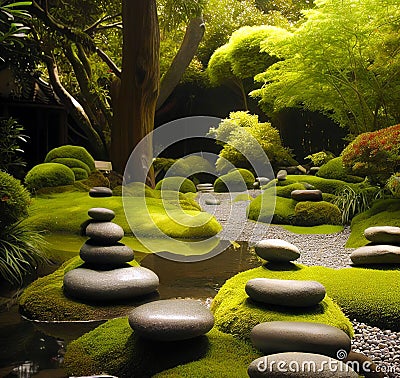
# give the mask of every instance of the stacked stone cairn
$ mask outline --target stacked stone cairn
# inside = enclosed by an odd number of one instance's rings
[[[365,237],[370,243],[353,251],[350,257],[354,265],[388,264],[391,265],[395,264],[400,265],[400,227],[386,226],[377,226],[365,229],[364,234]]]
[[[196,188],[198,192],[214,192],[214,188],[212,183],[202,183],[197,185],[196,184]]]
[[[270,179],[266,177],[256,177],[253,186],[254,189],[262,188],[263,186],[268,184],[270,181]]]
[[[266,355],[255,360],[248,366],[248,373],[250,377],[317,377],[321,378],[334,377],[358,378],[358,374],[339,360],[338,351],[345,357],[351,349],[351,341],[348,335],[340,329],[324,324],[308,322],[273,321],[258,324],[251,331],[250,339],[254,346]],[[252,301],[264,305],[279,306],[290,309],[311,308],[318,306],[326,294],[325,287],[320,283],[315,281],[285,280],[261,278],[257,278],[248,281],[244,289]],[[300,257],[300,253],[297,247],[290,243],[279,239],[265,239],[255,244],[255,251],[258,256],[272,264],[288,264]],[[315,372],[301,369],[310,361],[317,366]],[[335,372],[328,368],[333,364],[339,368]]]

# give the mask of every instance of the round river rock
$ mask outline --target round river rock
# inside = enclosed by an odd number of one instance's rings
[[[250,279],[246,284],[245,290],[249,297],[255,301],[267,304],[291,307],[305,307],[314,306],[323,300],[326,294],[325,287],[320,283],[316,281],[285,280],[261,278]]]
[[[279,170],[277,173],[277,174],[276,178],[280,181],[282,181],[286,180],[288,173],[287,171],[283,169],[284,170]]]
[[[92,187],[89,192],[89,196],[98,198],[99,197],[111,197],[112,195],[112,191],[110,188],[106,187]]]
[[[291,193],[291,198],[297,201],[321,201],[323,200],[322,193],[320,190],[316,189],[312,190],[293,190]]]
[[[121,243],[116,244],[111,246],[105,246],[93,245],[91,241],[89,240],[83,244],[80,250],[80,255],[81,259],[88,263],[100,265],[119,265],[130,261],[134,259],[134,254],[133,250],[129,247]]]
[[[285,352],[301,352],[322,354],[331,357],[336,358],[339,350],[343,350],[347,353],[350,351],[351,345],[350,337],[343,331],[335,327],[320,323],[304,322],[271,321],[259,324],[254,327],[251,332],[250,339],[255,347],[267,355]]]
[[[268,261],[273,262],[288,262],[296,260],[300,257],[300,252],[298,248],[294,245],[288,242],[281,239],[263,239],[255,244],[255,251],[258,256]]]
[[[88,210],[88,215],[93,219],[97,221],[101,221],[108,222],[114,219],[115,215],[114,211],[110,209],[104,208],[92,208]]]
[[[208,205],[220,205],[221,203],[219,199],[215,198],[206,198],[205,200],[205,204]]]
[[[64,284],[63,288],[66,296],[78,299],[100,302],[128,299],[131,299],[149,294],[157,290],[159,283],[159,278],[154,272],[146,268],[140,267],[131,267],[127,267],[110,270],[97,270],[85,268],[76,268],[66,273],[64,277]]]
[[[364,234],[365,238],[370,241],[375,243],[388,244],[400,244],[400,227],[388,226],[377,226],[375,227],[370,227],[364,230]]]
[[[124,234],[123,228],[114,223],[110,222],[91,222],[86,228],[86,236],[90,237],[93,244],[108,245],[112,245],[119,241],[119,240],[123,238]]]
[[[400,246],[386,245],[369,245],[358,248],[351,253],[350,257],[354,265],[377,264],[400,264]]]
[[[136,333],[144,338],[161,341],[173,341],[189,339],[203,335],[212,329],[214,322],[214,317],[210,310],[208,309],[198,301],[190,299],[168,299],[148,303],[140,306],[134,309],[129,316],[129,323],[131,327]]]

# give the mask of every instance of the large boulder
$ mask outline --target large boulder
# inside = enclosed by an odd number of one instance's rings
[[[298,248],[294,245],[284,240],[278,239],[263,239],[255,244],[254,248],[257,255],[263,259],[272,262],[288,262],[296,260],[300,257],[300,252]]]
[[[388,226],[376,226],[374,227],[370,227],[364,230],[364,234],[365,238],[370,241],[375,243],[386,244],[400,244],[400,227]]]
[[[377,264],[400,264],[400,246],[386,245],[368,245],[355,249],[350,256],[350,257],[354,265]]]

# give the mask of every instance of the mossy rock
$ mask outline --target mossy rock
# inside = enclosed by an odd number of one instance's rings
[[[338,207],[331,203],[324,201],[313,202],[311,201],[304,201],[296,204],[294,212],[294,224],[301,226],[313,226],[325,224],[340,225],[341,223],[341,213]]]
[[[178,191],[183,193],[192,192],[196,193],[196,189],[195,185],[190,179],[182,177],[168,177],[159,181],[156,185],[155,189],[158,190],[169,190]]]
[[[323,178],[330,179],[335,179],[343,181],[350,183],[359,183],[365,180],[363,177],[356,176],[348,174],[348,173],[344,167],[342,156],[330,160],[326,163],[322,165],[316,174],[316,176]]]
[[[73,171],[75,178],[76,181],[88,179],[88,175],[87,171],[81,168],[71,168],[72,172]]]
[[[197,377],[201,378],[218,377],[247,377],[247,368],[251,361],[261,355],[247,342],[236,339],[230,335],[224,334],[214,328],[205,336],[185,341],[162,343],[149,341],[136,337],[129,325],[127,318],[109,320],[94,330],[82,336],[68,345],[64,361],[64,367],[69,375],[88,375],[104,373],[115,375],[122,378],[135,377],[147,378],[152,377]]]
[[[66,262],[52,274],[38,279],[28,286],[21,295],[19,300],[20,312],[29,319],[35,319],[43,321],[48,321],[99,320],[126,315],[134,305],[139,303],[132,301],[122,304],[98,305],[78,301],[67,298],[63,292],[63,278],[65,273],[83,264],[83,261],[78,257],[74,257]],[[138,266],[137,261],[133,261],[129,264],[133,266]]]
[[[307,269],[300,266],[293,265],[288,267],[294,270],[282,271],[285,267],[274,269],[274,265],[270,264],[271,269],[264,267],[254,269],[241,273],[226,281],[212,302],[211,309],[214,314],[216,327],[223,332],[231,334],[239,338],[248,338],[253,327],[258,324],[263,322],[278,321],[300,321],[322,323],[337,327],[345,332],[350,336],[354,335],[351,323],[342,312],[332,299],[326,296],[318,306],[314,306],[310,308],[291,308],[283,306],[262,305],[251,300],[245,292],[245,285],[251,279],[260,277],[282,279],[289,279],[288,276],[295,275],[296,270]]]
[[[217,192],[238,191],[242,191],[248,189],[252,189],[255,181],[255,177],[250,171],[246,169],[241,168],[239,169],[235,169],[226,174],[221,176],[215,180],[214,185],[214,191]]]
[[[90,154],[84,147],[71,145],[66,145],[55,148],[48,152],[45,159],[45,163],[51,162],[53,160],[59,158],[73,158],[81,161],[87,165],[91,171],[95,171],[95,165],[93,157]]]
[[[262,319],[275,318],[279,315],[286,319],[295,318],[299,320],[312,318],[315,322],[317,318],[328,324],[337,326],[352,336],[352,329],[351,324],[329,298],[333,300],[342,310],[347,317],[385,329],[400,330],[400,270],[382,270],[357,268],[334,269],[318,266],[307,267],[302,265],[293,264],[282,266],[268,263],[263,266],[240,273],[227,281],[213,300],[211,308],[216,318],[216,326],[224,332],[240,335],[247,335],[253,323]],[[302,310],[291,311],[281,307],[264,307],[260,310],[248,300],[244,288],[247,281],[254,278],[264,278],[279,279],[314,280],[324,285],[329,297],[321,306],[309,312]],[[312,311],[318,313],[313,316]]]
[[[44,163],[35,166],[28,172],[25,178],[25,183],[28,189],[33,192],[38,190],[42,188],[59,186],[72,185],[75,181],[75,176],[73,171],[68,167],[62,164],[56,163]]]
[[[89,192],[92,187],[100,186],[103,187],[110,187],[110,183],[107,177],[104,176],[101,172],[96,170],[96,171],[91,172],[87,179],[75,182],[74,185],[78,190],[83,191]]]
[[[82,161],[74,158],[55,158],[48,162],[62,164],[67,166],[70,168],[78,168],[82,169],[86,171],[88,176],[91,172],[91,171],[88,165]]]
[[[351,223],[351,234],[345,246],[349,248],[357,248],[365,245],[369,242],[364,236],[364,230],[369,227],[376,226],[393,226],[400,227],[400,199],[382,199],[374,202],[369,210],[359,214],[354,217]]]
[[[297,183],[295,183],[283,186],[277,186],[275,190],[276,190],[276,195],[280,197],[291,198],[291,192],[294,190],[304,190],[306,189],[305,185],[299,182]]]

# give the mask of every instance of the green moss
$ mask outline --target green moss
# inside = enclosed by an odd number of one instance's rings
[[[323,193],[322,195],[323,201],[329,202],[331,203],[335,203],[336,199],[337,201],[337,196],[333,194],[327,193]]]
[[[89,178],[74,183],[74,186],[79,190],[88,192],[92,187],[99,186],[110,187],[110,183],[108,179],[99,171],[94,171],[87,177]]]
[[[247,193],[243,193],[239,194],[234,198],[233,202],[248,201],[252,201],[254,198]]]
[[[55,163],[57,163],[65,165],[69,167],[70,168],[80,168],[86,171],[87,173],[87,175],[89,175],[91,171],[88,165],[82,161],[74,158],[55,158],[48,162]]]
[[[318,225],[327,224],[337,225],[341,224],[341,212],[337,206],[328,202],[322,201],[314,202],[310,201],[298,202],[294,211],[295,216],[294,221],[296,225],[303,226],[314,226]]]
[[[375,201],[370,209],[354,217],[351,223],[351,233],[346,245],[349,248],[356,248],[367,244],[368,242],[364,235],[364,230],[369,227],[376,226],[395,226],[400,227],[400,199],[384,199]]]
[[[58,158],[73,158],[81,161],[87,165],[91,171],[95,171],[95,165],[93,157],[89,153],[84,147],[78,146],[69,145],[65,145],[53,149],[46,154],[45,163],[47,163]]]
[[[196,188],[193,182],[189,179],[182,177],[167,177],[167,178],[160,180],[157,184],[155,188],[157,190],[169,190],[178,191],[183,193],[192,192],[196,192]]]
[[[73,171],[75,178],[76,181],[88,179],[88,175],[87,171],[81,168],[71,168],[72,172]]]
[[[292,312],[280,307],[269,308],[266,306],[259,310],[247,300],[247,296],[244,290],[245,285],[248,280],[259,277],[282,279],[313,280],[320,282],[326,287],[327,295],[334,300],[351,320],[355,318],[360,321],[386,329],[400,330],[400,270],[388,270],[388,271],[358,268],[334,269],[317,266],[308,267],[293,264],[280,267],[276,265],[266,264],[264,266],[240,273],[228,280],[220,290],[212,303],[212,309],[216,318],[216,326],[222,331],[240,335],[247,335],[253,325],[263,319],[292,318],[296,315],[296,319],[300,320],[315,321],[320,320],[325,323],[337,326],[352,335],[351,324],[343,315],[330,299],[317,308],[308,312],[304,310]]]
[[[293,233],[300,234],[330,234],[342,232],[344,228],[342,225],[329,225],[307,226],[300,226],[286,225],[282,225],[281,227]]]
[[[64,366],[70,375],[90,375],[103,372],[122,377],[199,377],[247,377],[247,368],[251,361],[260,356],[249,343],[235,339],[230,335],[224,334],[215,329],[211,330],[206,337],[177,342],[169,342],[168,347],[163,343],[147,341],[136,337],[130,327],[126,318],[109,321],[69,344],[65,355]]]
[[[27,174],[25,178],[25,183],[29,190],[33,192],[46,187],[54,187],[59,186],[70,185],[75,182],[75,177],[73,171],[65,165],[57,163],[45,163],[34,166]]]
[[[235,169],[226,174],[221,176],[215,180],[214,187],[214,192],[241,191],[252,188],[255,181],[254,175],[249,171],[245,169]]]
[[[365,178],[347,174],[349,173],[344,168],[342,156],[331,159],[321,167],[317,173],[316,176],[323,178],[330,179],[335,179],[352,183],[359,183],[365,180],[363,179]]]
[[[294,183],[292,184],[291,184],[283,186],[277,186],[276,189],[276,195],[281,197],[290,198],[291,198],[291,192],[294,190],[304,190],[306,189],[303,183]]]

